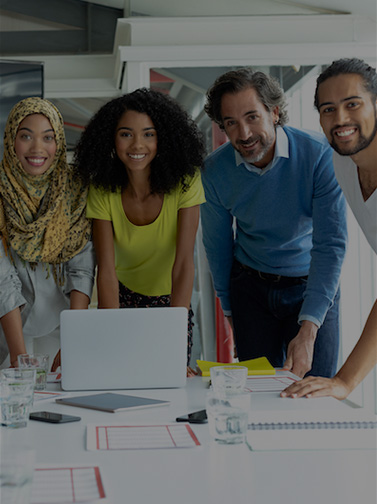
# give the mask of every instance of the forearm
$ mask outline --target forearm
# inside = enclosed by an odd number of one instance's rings
[[[70,293],[70,308],[73,309],[87,309],[90,302],[90,298],[85,294],[77,290],[72,290]]]
[[[93,219],[93,239],[95,248],[97,263],[97,282],[98,308],[119,308],[119,285],[115,267],[114,236],[113,226],[111,221]]]
[[[233,222],[232,216],[228,213],[221,215],[212,208],[209,202],[201,207],[202,226],[203,234],[203,241],[216,293],[221,302],[223,310],[230,312],[229,285],[230,276],[234,257],[233,248],[234,244],[232,224]]]
[[[75,290],[87,295],[90,299],[92,294],[94,282],[96,262],[94,248],[92,242],[88,242],[82,251],[81,251],[69,261],[66,264],[66,277],[65,292],[70,293]]]
[[[317,336],[318,328],[315,324],[307,320],[304,320],[296,337],[292,339],[288,346],[287,357],[283,367],[290,370],[295,374],[302,377],[311,369],[312,365],[314,349],[314,344]]]
[[[26,348],[24,341],[22,327],[22,323],[20,309],[16,308],[2,317],[1,317],[0,321],[7,343],[10,355],[10,361],[11,365],[17,365],[17,355],[27,353]]]
[[[336,376],[342,380],[350,390],[350,392],[359,384],[377,363],[377,299],[368,317],[368,318],[362,333],[355,347],[342,367],[338,372]]]
[[[174,265],[172,273],[172,283],[171,302],[171,306],[181,306],[185,307],[189,309],[191,301],[195,270],[193,261],[190,261],[187,265],[175,266]]]
[[[305,295],[299,317],[299,322],[307,317],[320,327],[323,323],[327,313],[333,303],[339,287],[340,276],[347,246],[347,231],[345,199],[335,179],[332,164],[332,153],[327,152],[319,167],[319,173],[315,180],[315,193],[312,212],[313,224],[313,243],[309,273]]]
[[[98,300],[98,308],[104,309],[115,308],[119,308],[119,283],[114,270],[113,274],[104,272],[99,267],[97,280]]]

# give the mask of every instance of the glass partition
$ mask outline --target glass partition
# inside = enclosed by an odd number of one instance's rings
[[[8,115],[12,107],[20,100],[30,96],[34,96],[43,97],[43,63],[37,63],[4,60],[0,60],[0,158],[2,157],[3,149],[3,133]]]

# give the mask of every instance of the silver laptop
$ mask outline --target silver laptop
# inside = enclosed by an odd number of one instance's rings
[[[91,390],[173,388],[185,386],[186,380],[187,345],[187,309],[178,307],[159,307],[155,308],[98,309],[80,310],[66,310],[61,313],[60,321],[62,390]]]

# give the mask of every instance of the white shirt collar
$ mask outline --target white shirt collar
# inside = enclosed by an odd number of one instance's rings
[[[270,163],[264,168],[259,168],[252,164],[245,161],[238,151],[234,149],[236,165],[238,166],[243,164],[248,171],[256,173],[261,176],[273,168],[279,158],[289,158],[289,141],[287,136],[284,130],[280,125],[276,129],[276,138],[274,156]]]

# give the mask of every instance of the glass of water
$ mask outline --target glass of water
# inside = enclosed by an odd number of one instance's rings
[[[206,405],[209,427],[209,431],[212,439],[222,444],[239,444],[245,441],[246,437],[251,400],[251,393],[243,390],[241,391],[223,392],[220,395],[213,390],[208,392]]]
[[[29,504],[31,499],[32,483],[34,470],[35,456],[35,450],[31,449],[23,449],[13,447],[2,454],[0,461],[0,496],[2,504]]]
[[[36,372],[34,369],[25,369],[11,368],[0,371],[0,391],[1,413],[1,424],[7,427],[13,428],[26,427],[29,417],[29,413],[32,407]]]
[[[237,392],[241,392],[245,388],[247,379],[248,371],[247,367],[238,365],[236,366],[228,365],[223,366],[215,366],[210,368],[210,372],[212,389],[218,393]]]
[[[49,369],[49,356],[46,354],[22,354],[18,355],[18,364],[19,368],[24,369],[35,369],[36,373],[35,390],[45,390],[47,382],[47,376]]]

